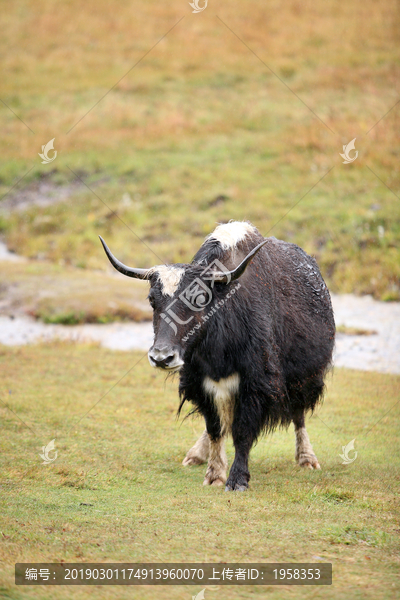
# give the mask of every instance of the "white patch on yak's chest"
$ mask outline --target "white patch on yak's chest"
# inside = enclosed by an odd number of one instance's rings
[[[229,433],[231,430],[233,420],[235,399],[239,389],[240,377],[238,373],[235,373],[226,378],[222,378],[217,382],[206,376],[203,381],[203,390],[212,398],[220,419],[222,434]]]

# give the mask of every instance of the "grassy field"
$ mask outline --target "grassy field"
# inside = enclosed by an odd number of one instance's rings
[[[370,293],[383,300],[400,299],[399,104],[399,4],[394,0],[359,0],[349,3],[328,0],[318,6],[311,0],[227,2],[210,1],[206,11],[195,15],[183,0],[137,2],[67,0],[61,4],[42,0],[24,0],[3,6],[0,45],[4,58],[0,110],[2,164],[0,170],[0,190],[6,204],[24,193],[34,195],[41,183],[46,183],[56,194],[72,185],[68,198],[51,206],[16,212],[2,211],[0,230],[11,248],[23,255],[86,269],[105,269],[106,262],[97,237],[101,233],[121,259],[140,267],[172,261],[188,262],[216,222],[248,218],[264,233],[298,243],[317,257],[330,289],[337,292]],[[41,146],[54,137],[57,159],[43,166],[38,156]],[[354,137],[359,155],[355,162],[345,166],[339,152]]]
[[[330,376],[325,401],[308,423],[308,430],[323,470],[314,472],[304,471],[294,464],[294,436],[292,428],[261,439],[251,453],[251,489],[245,494],[227,494],[220,488],[203,488],[204,466],[184,468],[180,462],[203,428],[200,419],[177,422],[175,415],[178,402],[176,381],[164,382],[163,375],[151,369],[142,354],[109,352],[90,345],[57,344],[0,350],[1,472],[0,547],[1,597],[14,600],[29,598],[40,600],[71,598],[70,588],[17,588],[13,582],[13,566],[16,561],[235,561],[262,562],[285,561],[332,561],[335,581],[331,587],[315,588],[232,587],[206,591],[206,598],[312,598],[393,599],[399,597],[399,478],[398,419],[399,377],[338,369]],[[72,597],[83,600],[94,594],[96,598],[190,599],[200,588],[162,586],[134,588],[74,588]],[[54,437],[59,457],[50,466],[43,465],[38,452]],[[342,446],[356,438],[357,459],[348,466],[341,465]],[[228,460],[233,461],[232,445],[228,444]]]
[[[316,256],[331,291],[369,294],[383,300],[400,300],[400,103],[400,4],[395,0],[323,1],[210,0],[202,14],[192,14],[188,1],[18,0],[1,5],[0,46],[2,73],[0,84],[0,235],[11,249],[31,260],[0,264],[0,307],[10,315],[22,310],[47,322],[67,323],[149,319],[146,285],[111,274],[97,235],[102,235],[120,260],[138,267],[189,260],[217,222],[250,219],[263,233],[297,243]],[[57,343],[0,350],[0,597],[9,600],[100,599],[189,600],[201,587],[79,588],[23,588],[14,586],[13,571],[16,561],[298,561],[332,561],[335,583],[325,588],[224,587],[206,590],[206,600],[269,598],[391,600],[399,596],[399,377],[335,369],[324,403],[309,421],[308,430],[323,470],[305,473],[294,464],[294,430],[281,431],[260,440],[251,455],[251,488],[246,494],[226,494],[222,489],[202,487],[205,467],[182,468],[182,458],[204,428],[201,420],[176,421],[177,384],[151,369],[144,354],[111,352],[92,346]],[[40,449],[55,437],[58,457],[50,466],[41,465]],[[58,155],[52,164],[42,164],[37,153],[53,137]],[[341,465],[342,446],[354,439],[358,458],[350,465]],[[342,147],[355,137],[358,157],[352,164],[343,165]],[[228,443],[228,459],[232,464],[233,448]],[[34,205],[45,197],[47,206]]]

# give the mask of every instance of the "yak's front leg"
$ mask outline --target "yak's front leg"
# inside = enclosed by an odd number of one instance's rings
[[[257,437],[259,432],[259,426],[253,424],[258,422],[251,419],[249,414],[237,408],[232,426],[232,434],[235,451],[235,456],[225,488],[226,491],[243,491],[247,490],[250,478],[250,474],[248,466],[249,454],[253,444]]]
[[[249,453],[253,442],[248,440],[242,439],[239,440],[234,438],[235,454],[235,458],[230,471],[228,481],[227,479],[225,490],[228,491],[246,491],[248,487],[248,483],[250,479],[250,474],[248,466]]]
[[[187,453],[182,463],[185,466],[202,464],[206,462],[209,455],[210,444],[208,435],[207,430],[205,430],[195,444]]]

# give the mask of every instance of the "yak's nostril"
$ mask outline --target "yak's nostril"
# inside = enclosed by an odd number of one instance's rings
[[[175,355],[170,355],[165,358],[161,360],[154,359],[157,367],[161,367],[164,368],[168,366],[173,360],[175,357]]]
[[[174,361],[177,357],[176,353],[169,351],[166,349],[159,350],[156,347],[149,352],[150,363],[154,366],[162,368],[168,368]]]

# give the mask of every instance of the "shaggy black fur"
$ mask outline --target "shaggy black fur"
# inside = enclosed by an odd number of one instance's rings
[[[304,423],[304,412],[314,409],[324,390],[324,377],[331,362],[335,336],[335,326],[330,296],[315,260],[306,254],[300,247],[271,237],[249,264],[244,274],[236,281],[229,284],[214,283],[212,302],[201,312],[193,312],[179,300],[174,305],[174,310],[182,321],[194,317],[187,325],[178,325],[177,336],[159,316],[172,300],[162,296],[157,276],[152,277],[150,295],[154,311],[155,344],[167,344],[178,349],[185,363],[180,371],[180,410],[185,401],[190,401],[205,418],[207,430],[212,439],[217,440],[221,434],[221,425],[213,401],[203,390],[203,380],[207,376],[216,381],[236,373],[240,374],[240,387],[235,401],[232,435],[236,453],[227,484],[227,489],[245,489],[249,482],[248,458],[251,447],[262,431],[271,431],[279,425],[288,426],[292,420],[299,424]],[[258,244],[264,239],[255,228],[253,235],[249,235],[232,251],[224,252],[219,242],[206,241],[195,256],[191,265],[185,265],[185,274],[176,293],[174,299],[216,258],[229,268],[233,268]],[[239,286],[231,297],[226,297],[239,282]],[[206,320],[202,319],[214,308],[215,312]]]

